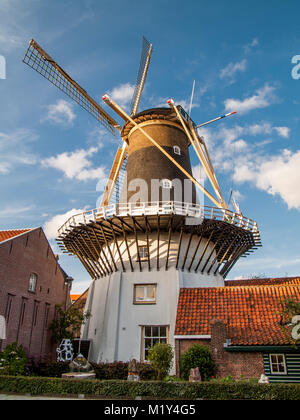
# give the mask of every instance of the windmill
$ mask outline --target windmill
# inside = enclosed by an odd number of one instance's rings
[[[104,125],[112,135],[120,134],[123,144],[117,150],[99,208],[70,217],[58,231],[58,242],[63,252],[77,256],[92,278],[86,307],[93,315],[84,328],[82,337],[93,341],[92,360],[128,360],[132,357],[146,359],[148,348],[156,342],[174,342],[174,331],[178,294],[181,287],[209,287],[224,286],[224,279],[240,257],[246,256],[260,246],[260,236],[257,223],[238,212],[230,211],[224,199],[204,138],[197,133],[199,128],[236,113],[232,112],[197,125],[186,111],[172,99],[168,100],[165,108],[138,110],[152,54],[152,45],[143,37],[141,60],[131,105],[131,110],[129,114],[105,93],[102,99],[122,122],[118,122],[81,88],[35,41],[31,40],[23,61],[61,90]],[[189,153],[191,147],[204,169],[212,188],[211,193],[193,176]],[[200,205],[197,200],[197,189],[203,192],[214,206]],[[127,180],[122,186],[119,178],[125,171]],[[117,192],[115,202],[111,197]]]

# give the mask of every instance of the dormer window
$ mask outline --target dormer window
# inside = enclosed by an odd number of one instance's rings
[[[181,155],[181,151],[180,147],[175,145],[174,147],[173,145],[173,153],[179,155]]]
[[[173,188],[172,187],[172,181],[168,179],[164,179],[160,182],[162,182],[162,188],[169,189]]]

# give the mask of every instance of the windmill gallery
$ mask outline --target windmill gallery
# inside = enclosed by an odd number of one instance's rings
[[[287,344],[280,335],[280,325],[271,339],[264,337],[263,332],[253,324],[255,320],[247,310],[247,304],[256,305],[266,290],[271,303],[277,294],[278,283],[274,282],[258,284],[230,285],[226,278],[240,257],[245,257],[261,246],[259,229],[256,222],[242,214],[236,202],[232,212],[224,200],[205,140],[198,132],[198,128],[234,114],[230,113],[197,125],[186,111],[171,98],[166,106],[138,111],[152,53],[152,45],[143,37],[142,55],[129,115],[111,98],[105,94],[102,99],[116,116],[116,120],[82,89],[35,41],[31,40],[23,61],[61,90],[95,118],[113,135],[119,134],[122,142],[116,153],[102,199],[97,209],[74,215],[61,226],[58,232],[58,242],[62,252],[76,256],[90,275],[91,281],[85,307],[93,315],[82,328],[81,338],[90,342],[89,359],[96,362],[128,361],[133,358],[146,361],[149,348],[158,342],[169,343],[175,348],[176,358],[174,369],[178,374],[180,354],[196,341],[211,346],[223,367],[218,371],[221,376],[226,374],[252,376],[264,373],[267,368],[264,361],[265,354],[282,352],[280,346]],[[190,155],[191,151],[197,157],[210,184],[208,191],[192,174]],[[266,318],[265,330],[269,328],[268,309],[262,305],[259,313]],[[204,195],[213,205],[200,204],[199,194]],[[246,318],[248,323],[245,330],[240,331],[235,325],[243,325]],[[243,357],[233,360],[242,345]],[[286,281],[281,287],[292,287]],[[254,335],[259,333],[260,341]]]

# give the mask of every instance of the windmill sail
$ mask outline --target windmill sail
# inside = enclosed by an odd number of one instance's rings
[[[93,116],[95,118],[103,125],[115,136],[115,128],[120,132],[121,128],[117,122],[96,102],[88,95],[86,91],[77,84],[33,39],[29,42],[29,46],[24,57],[23,62],[43,76],[67,95]]]
[[[152,52],[152,45],[143,37],[142,45],[142,49],[139,69],[138,73],[134,92],[131,103],[131,115],[137,114],[138,107],[140,102],[141,94],[143,90],[146,78],[149,65]]]
[[[100,207],[108,205],[112,197],[113,193],[115,194],[114,201],[115,203],[118,202],[121,186],[124,177],[125,167],[124,162],[126,163],[127,144],[124,142],[122,148],[118,148],[108,179],[104,192],[100,205]]]

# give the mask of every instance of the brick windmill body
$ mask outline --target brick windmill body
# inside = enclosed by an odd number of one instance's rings
[[[101,203],[97,209],[73,216],[59,229],[59,241],[62,251],[77,256],[92,278],[86,305],[92,316],[82,329],[82,338],[91,340],[90,359],[96,362],[147,358],[148,349],[157,342],[168,342],[173,345],[178,296],[181,288],[198,287],[222,287],[227,274],[239,258],[260,245],[259,233],[256,222],[244,217],[239,211],[231,212],[225,203],[203,138],[198,135],[197,127],[186,112],[172,100],[168,101],[168,107],[151,109],[137,113],[153,47],[144,39],[141,63],[132,104],[130,116],[106,95],[102,98],[124,122],[122,127],[88,95],[33,39],[23,61],[44,76],[87,110],[112,132],[118,130],[124,143],[117,151]],[[214,190],[214,195],[204,188],[193,176],[190,159],[191,147],[199,159]],[[214,206],[205,206],[198,201],[197,189],[201,191],[213,202]],[[123,173],[126,179],[121,182]]]

